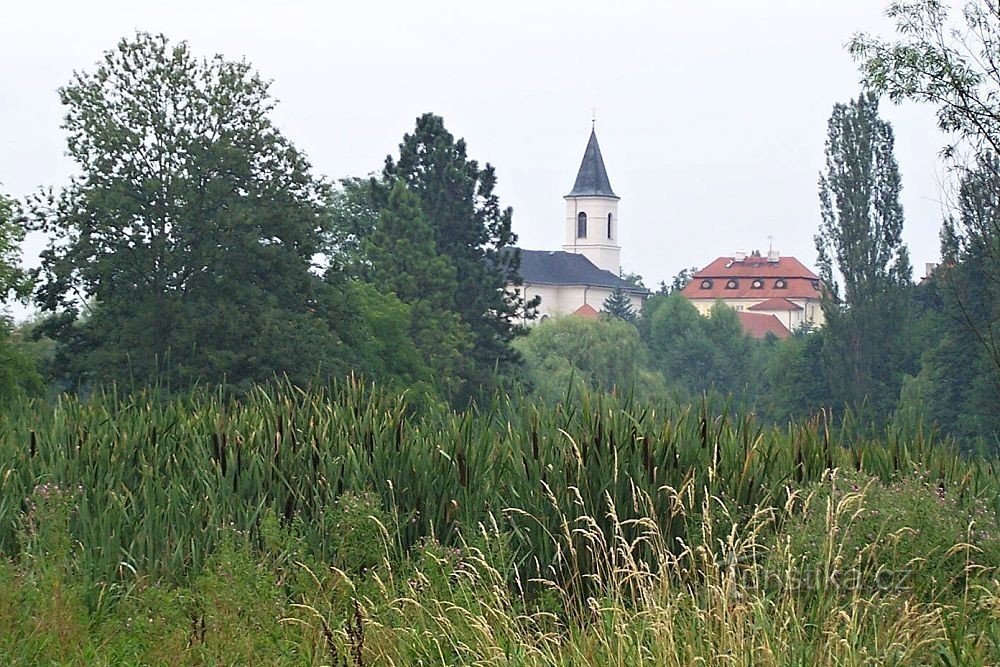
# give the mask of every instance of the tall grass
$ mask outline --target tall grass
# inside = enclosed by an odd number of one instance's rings
[[[0,652],[11,664],[209,664],[214,663],[317,664],[730,665],[995,664],[1000,660],[1000,539],[996,461],[966,459],[917,423],[893,423],[878,432],[847,419],[833,429],[825,416],[780,429],[704,404],[690,407],[644,405],[619,396],[583,395],[556,407],[504,395],[476,411],[412,413],[403,399],[357,380],[306,391],[281,384],[257,389],[239,402],[204,390],[182,397],[100,395],[84,402],[64,397],[54,404],[22,402],[0,415]],[[885,587],[879,581],[906,571],[905,586]]]
[[[993,462],[971,462],[918,427],[889,426],[877,439],[856,435],[850,428],[834,433],[822,418],[783,429],[762,426],[750,416],[715,415],[706,407],[656,409],[609,396],[585,396],[569,404],[552,407],[504,396],[479,411],[412,416],[401,399],[355,380],[306,392],[286,385],[260,388],[238,403],[205,391],[165,401],[148,394],[121,399],[110,393],[85,402],[63,397],[54,406],[24,401],[0,416],[0,553],[19,553],[19,526],[34,488],[43,482],[80,490],[71,530],[89,577],[112,581],[123,568],[157,579],[180,581],[201,568],[224,527],[257,536],[262,517],[271,511],[287,522],[300,521],[308,547],[326,559],[333,556],[334,538],[324,517],[342,493],[376,491],[393,518],[394,547],[401,554],[427,536],[447,544],[495,516],[510,531],[523,578],[552,574],[567,585],[583,585],[596,565],[574,538],[559,546],[553,538],[587,517],[598,532],[609,537],[619,528],[629,540],[638,535],[637,520],[654,519],[666,549],[676,551],[700,538],[690,533],[699,511],[681,511],[669,490],[689,489],[695,509],[709,498],[724,498],[738,519],[762,507],[776,506],[788,486],[803,486],[835,467],[865,471],[886,481],[919,468],[963,498],[984,500],[996,507],[999,486]],[[591,510],[607,502],[616,508],[616,519]]]

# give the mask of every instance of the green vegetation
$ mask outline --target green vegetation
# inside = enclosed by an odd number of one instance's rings
[[[0,652],[5,664],[662,665],[987,665],[1000,663],[1000,251],[1000,118],[995,67],[1000,20],[980,2],[968,2],[965,32],[950,32],[942,4],[926,1],[891,4],[901,42],[858,37],[851,46],[871,90],[938,104],[941,127],[975,150],[971,161],[957,166],[957,208],[943,224],[941,269],[914,286],[905,247],[892,133],[870,91],[832,111],[820,187],[819,266],[827,287],[826,328],[798,330],[785,341],[749,339],[736,312],[719,303],[704,317],[679,292],[694,273],[686,268],[635,312],[622,289],[607,298],[601,319],[553,318],[529,328],[537,303],[522,296],[512,211],[497,199],[495,168],[477,162],[437,115],[424,113],[380,173],[333,185],[313,175],[305,155],[273,125],[269,85],[244,62],[196,58],[185,44],[142,33],[124,41],[62,89],[69,154],[80,173],[66,187],[16,202],[0,195],[0,303],[32,297],[44,315],[25,325],[0,316]],[[29,227],[49,235],[39,271],[24,270],[18,249]]]
[[[501,397],[483,412],[409,414],[398,397],[355,382],[326,390],[256,389],[238,402],[202,393],[164,401],[155,396],[17,404],[0,423],[0,548],[5,557],[0,567],[0,650],[11,664],[78,664],[247,662],[353,664],[634,664],[641,660],[681,665],[700,659],[745,664],[854,664],[926,664],[948,655],[964,664],[993,664],[1000,656],[996,621],[1000,486],[993,464],[968,462],[915,425],[868,440],[848,429],[832,432],[820,421],[785,430],[700,410],[644,407],[619,398],[586,394],[569,407]]]

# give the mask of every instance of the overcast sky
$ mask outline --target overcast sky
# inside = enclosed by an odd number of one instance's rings
[[[423,111],[441,114],[451,132],[466,139],[471,157],[496,165],[502,202],[514,207],[514,226],[524,248],[557,250],[563,241],[564,195],[571,189],[596,109],[597,131],[613,188],[619,195],[623,269],[642,274],[650,287],[690,265],[702,266],[735,250],[766,249],[770,235],[776,248],[814,265],[813,239],[819,220],[817,186],[827,122],[833,104],[858,94],[857,69],[843,46],[857,30],[891,35],[882,0],[674,0],[655,2],[435,2],[189,1],[34,1],[5,3],[0,36],[0,189],[20,198],[41,186],[63,185],[74,167],[64,154],[63,112],[56,93],[76,69],[87,70],[122,37],[141,29],[189,42],[196,54],[246,58],[274,87],[277,126],[309,155],[317,173],[334,179],[376,171]],[[943,169],[938,153],[945,140],[935,127],[931,109],[886,102],[882,111],[893,123],[904,188],[905,234],[918,278],[938,254]],[[31,238],[25,254],[33,262],[42,242]]]

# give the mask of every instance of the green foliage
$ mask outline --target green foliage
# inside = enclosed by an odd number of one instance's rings
[[[387,546],[395,541],[395,536],[388,532],[394,528],[394,523],[383,509],[383,504],[376,494],[370,492],[360,493],[346,492],[339,497],[332,509],[333,515],[330,526],[334,539],[334,550],[337,566],[346,571],[355,575],[364,575],[370,573],[386,561]]]
[[[568,390],[577,395],[586,390],[632,395],[645,400],[663,396],[665,389],[662,380],[648,368],[645,351],[635,326],[619,319],[594,320],[573,316],[548,319],[534,327],[529,335],[517,342],[516,347],[525,357],[527,377],[536,394],[551,402],[557,402],[566,397]]]
[[[21,266],[20,261],[21,250],[20,245],[24,238],[24,228],[18,218],[19,206],[15,201],[6,197],[0,192],[0,305],[6,304],[9,298],[22,298],[27,296],[31,289],[31,283],[27,274]]]
[[[787,539],[794,568],[812,585],[839,585],[838,594],[853,594],[853,586],[866,586],[887,594],[902,589],[920,599],[957,603],[971,590],[976,596],[980,586],[987,586],[1000,565],[1000,530],[996,515],[980,503],[966,503],[941,481],[930,479],[925,471],[912,471],[901,479],[888,483],[852,472],[836,474],[832,480],[804,489],[812,508],[787,524],[778,540]],[[835,557],[829,560],[824,548],[832,531],[836,536]],[[838,571],[824,571],[828,564],[832,563]]]
[[[56,314],[45,331],[70,348],[64,372],[74,385],[112,381],[145,385],[162,382],[179,389],[197,382],[226,383],[243,392],[253,383],[284,373],[302,383],[314,375],[342,371],[345,356],[336,331],[340,298],[311,271],[312,258],[320,248],[324,187],[309,174],[309,163],[270,122],[274,105],[267,84],[244,62],[196,59],[185,43],[171,44],[165,37],[142,34],[123,40],[91,72],[79,72],[59,94],[67,110],[68,151],[82,173],[59,193],[37,196],[31,203],[33,223],[53,239],[42,255],[38,300],[43,309]]]
[[[1000,281],[1000,218],[995,211],[1000,170],[1000,77],[994,64],[1000,31],[1000,18],[993,3],[980,0],[964,0],[959,11],[937,0],[889,3],[888,14],[896,23],[896,38],[888,41],[860,33],[850,42],[849,49],[860,65],[864,84],[878,93],[888,94],[893,101],[914,100],[934,106],[939,126],[952,141],[943,152],[953,163],[958,204],[954,216],[947,216],[942,232],[942,262],[938,290],[940,319],[933,329],[939,344],[924,357],[924,374],[936,386],[930,397],[931,411],[942,427],[969,442],[984,432],[995,448],[998,424],[994,418],[1000,399],[1000,348],[997,344],[998,301]]]
[[[465,141],[454,137],[445,129],[443,119],[431,113],[418,117],[414,133],[403,136],[398,159],[387,157],[381,187],[387,192],[400,180],[418,197],[423,214],[432,227],[437,253],[448,258],[454,267],[456,279],[453,301],[463,324],[471,331],[474,342],[469,354],[477,374],[467,384],[466,396],[470,396],[491,385],[496,371],[509,372],[519,361],[511,343],[523,331],[519,323],[525,315],[532,316],[537,303],[524,301],[514,288],[522,283],[518,273],[520,257],[515,245],[516,236],[511,230],[512,208],[502,208],[495,193],[496,177],[494,168],[489,164],[481,168],[476,161],[468,159]]]
[[[614,289],[602,304],[602,311],[610,317],[631,323],[636,320],[637,315],[632,305],[630,298],[621,287]]]
[[[825,333],[822,329],[814,332],[797,332],[777,346],[771,359],[767,362],[766,373],[769,389],[764,400],[768,414],[774,419],[787,421],[791,419],[812,416],[822,409],[831,407],[832,399],[823,363]]]
[[[735,311],[720,303],[713,306],[708,317],[701,316],[693,305],[679,293],[664,297],[659,296],[649,300],[644,317],[649,322],[643,328],[645,340],[655,365],[663,374],[669,385],[685,389],[696,394],[714,390],[729,394],[741,394],[752,380],[750,374],[754,343],[745,334]]]
[[[951,6],[938,0],[889,2],[887,15],[895,21],[897,41],[888,41],[860,33],[849,44],[849,51],[860,64],[863,85],[876,92],[886,94],[895,101],[911,100],[929,103],[936,108],[939,128],[972,146],[976,154],[1000,154],[1000,101],[996,94],[1000,86],[1000,74],[994,66],[1000,29],[1000,18],[994,4],[986,0],[965,0],[960,3],[959,22],[950,21]],[[950,146],[945,153],[953,157],[956,146]]]
[[[993,664],[998,653],[989,610],[998,598],[989,570],[965,569],[970,563],[992,568],[1000,555],[995,526],[1000,485],[993,464],[970,463],[918,431],[902,440],[894,427],[875,440],[832,434],[817,422],[772,430],[745,416],[734,420],[701,410],[656,409],[584,393],[567,405],[496,402],[488,411],[436,414],[415,421],[395,400],[357,384],[338,392],[310,394],[290,387],[253,393],[242,403],[202,396],[164,400],[63,400],[55,411],[27,404],[0,423],[0,514],[0,648],[8,664],[209,664],[223,662],[282,664],[458,664],[512,661],[518,664],[683,664],[737,653],[749,641],[775,647],[739,664],[787,664],[785,657],[819,656],[809,664],[861,664],[861,656],[920,665],[945,649],[979,657],[979,664]],[[853,562],[870,575],[888,567],[912,566],[906,590],[837,589],[772,586],[770,574],[785,575],[791,566],[844,576]],[[818,485],[829,468],[860,469],[844,480],[877,478],[860,506],[842,502],[853,489]],[[808,490],[786,502],[788,485]],[[58,478],[79,480],[82,488],[64,486]],[[26,526],[20,534],[5,529],[14,521]],[[55,480],[35,490],[35,479]]]
[[[902,241],[903,213],[899,198],[901,182],[893,151],[894,140],[891,126],[878,116],[878,97],[863,93],[857,100],[835,106],[827,127],[826,168],[819,181],[822,221],[816,240],[821,279],[827,291],[822,305],[825,319],[824,368],[836,403],[873,410],[875,415],[886,416],[898,395],[904,373],[912,364],[905,348],[904,333],[907,327],[907,287],[912,277],[907,250]]]
[[[44,394],[44,380],[39,372],[36,356],[23,339],[22,332],[11,327],[8,322],[0,317],[0,407],[6,406],[17,398],[25,396],[38,396]]]
[[[374,228],[362,244],[365,262],[362,272],[363,278],[384,294],[392,294],[410,306],[410,334],[442,395],[454,399],[463,395],[464,384],[475,374],[469,359],[473,344],[471,330],[456,311],[457,282],[455,268],[447,256],[439,253],[436,247],[434,230],[420,209],[420,201],[402,181],[397,181],[390,190],[386,206],[380,213]]]

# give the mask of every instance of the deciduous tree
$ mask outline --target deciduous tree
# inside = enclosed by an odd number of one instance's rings
[[[310,269],[324,228],[324,185],[311,175],[309,162],[272,123],[270,87],[244,62],[197,58],[185,43],[172,43],[165,37],[141,33],[110,50],[92,71],[75,73],[71,82],[61,90],[69,152],[81,174],[60,192],[34,198],[33,219],[53,240],[42,256],[38,302],[47,311],[58,315],[49,330],[62,341],[76,340],[81,362],[92,380],[168,381],[178,384],[227,381],[237,389],[284,372],[297,381],[340,368],[346,353],[334,329],[340,301]]]
[[[877,96],[864,94],[847,104],[836,104],[828,124],[825,169],[818,180],[822,219],[816,241],[820,274],[826,291],[823,306],[827,330],[826,371],[837,402],[874,408],[876,414],[886,415],[898,396],[904,371],[902,334],[905,328],[907,288],[912,278],[908,254],[902,240],[903,210],[899,200],[901,180],[893,152],[894,139],[891,125],[879,117]]]

